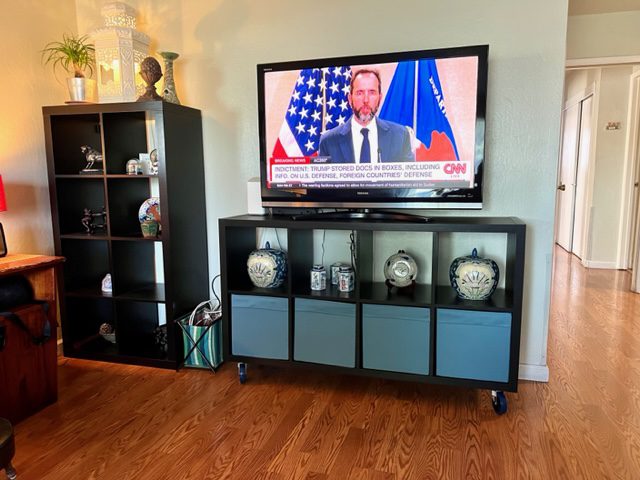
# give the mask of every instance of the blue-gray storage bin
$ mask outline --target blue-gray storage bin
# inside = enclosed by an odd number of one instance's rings
[[[502,382],[508,382],[510,352],[511,320],[511,314],[504,312],[490,312],[444,309],[437,309],[436,348],[436,375],[441,376]]]
[[[428,308],[365,304],[363,308],[363,368],[428,375],[429,370],[430,312]]]
[[[240,295],[232,295],[231,308],[231,350],[233,355],[239,355],[275,359],[288,359],[288,299],[279,297]]]
[[[294,360],[349,367],[355,367],[355,304],[329,301],[305,299],[295,299],[294,332]]]

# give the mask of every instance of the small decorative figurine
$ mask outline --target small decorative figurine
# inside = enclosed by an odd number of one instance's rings
[[[158,156],[157,149],[153,149],[150,153],[150,165],[151,163],[149,175],[158,175]]]
[[[390,256],[385,263],[384,267],[385,283],[390,291],[393,287],[400,288],[414,287],[418,270],[415,260],[403,250],[399,250],[397,253]]]
[[[156,92],[155,83],[159,81],[162,76],[162,71],[159,63],[154,57],[146,57],[141,63],[140,70],[140,74],[147,85],[145,93],[138,98],[137,101],[163,100]]]
[[[103,323],[99,328],[99,333],[103,338],[111,343],[115,343],[116,341],[115,335],[115,331],[112,325],[108,323]]]
[[[248,256],[247,265],[248,274],[252,283],[257,287],[264,288],[278,288],[283,284],[287,274],[287,260],[285,252],[275,249],[271,249],[269,242],[267,242],[265,248],[261,249],[255,250]]]
[[[101,212],[94,213],[91,209],[87,208],[83,208],[83,216],[81,222],[87,234],[92,235],[96,229],[106,229],[106,211],[104,207],[101,207]],[[95,218],[100,218],[102,219],[101,223],[95,223]]]
[[[142,173],[141,169],[140,164],[137,159],[130,159],[126,164],[126,173],[129,175],[138,175]]]
[[[101,291],[104,293],[108,294],[112,294],[113,289],[112,288],[112,278],[110,273],[107,273],[103,279],[101,283]]]
[[[496,289],[499,278],[499,270],[496,262],[491,259],[478,257],[477,248],[474,248],[471,255],[456,258],[452,263],[450,267],[449,274],[452,287],[456,290],[458,296],[463,299],[472,300],[486,300],[493,294]]]
[[[93,168],[95,163],[102,165],[103,159],[102,154],[87,144],[80,147],[81,151],[85,156],[87,163],[84,169],[79,172],[82,174],[102,174],[102,168]]]

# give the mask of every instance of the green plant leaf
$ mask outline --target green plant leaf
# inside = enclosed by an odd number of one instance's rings
[[[73,73],[75,77],[84,77],[84,71],[87,70],[92,74],[95,60],[95,49],[94,44],[90,43],[87,35],[79,36],[63,34],[62,41],[49,42],[41,52],[42,60],[45,65],[51,64],[55,73],[57,67],[61,67],[69,73]]]

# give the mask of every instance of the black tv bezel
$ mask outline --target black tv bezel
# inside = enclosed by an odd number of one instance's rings
[[[489,45],[468,46],[364,55],[347,56],[280,62],[257,65],[257,79],[258,95],[261,193],[263,207],[324,208],[397,208],[420,209],[480,209],[483,205],[483,174],[485,154],[486,107]],[[329,66],[372,64],[380,64],[429,58],[442,59],[440,58],[478,56],[476,108],[475,153],[474,163],[479,167],[474,179],[475,187],[471,189],[450,189],[432,197],[422,196],[409,198],[398,195],[398,189],[307,189],[304,195],[266,187],[267,160],[268,156],[266,143],[265,86],[264,81],[265,73],[275,71],[299,70],[307,68],[319,68]],[[433,189],[411,189],[416,191],[433,192]]]

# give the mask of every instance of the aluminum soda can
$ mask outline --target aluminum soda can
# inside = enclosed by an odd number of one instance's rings
[[[349,266],[343,266],[339,268],[338,279],[338,290],[341,292],[349,292],[354,290],[355,278],[353,269]]]
[[[317,291],[321,290],[325,290],[327,285],[327,274],[324,265],[314,265],[310,272],[310,282],[311,290],[315,290]]]
[[[349,266],[347,264],[340,262],[335,262],[337,263],[333,263],[330,267],[331,280],[331,284],[337,286],[339,282],[338,277],[339,271],[341,267]]]

